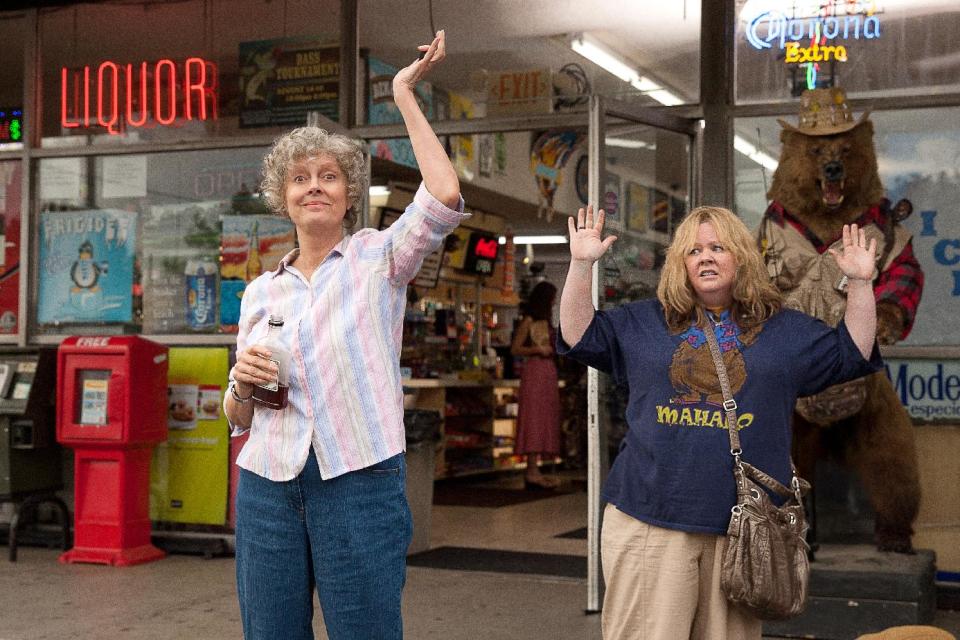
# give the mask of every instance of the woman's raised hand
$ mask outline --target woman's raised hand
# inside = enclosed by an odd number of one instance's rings
[[[422,57],[414,61],[395,75],[393,81],[394,94],[399,90],[408,90],[413,91],[420,80],[425,77],[431,68],[444,59],[445,55],[445,30],[439,30],[430,45],[418,45],[418,50],[423,52]]]
[[[877,244],[876,239],[871,239],[868,246],[864,229],[860,228],[855,224],[843,226],[842,239],[842,251],[828,250],[834,257],[838,266],[848,279],[865,280],[872,280],[875,274],[876,264],[876,252]]]
[[[575,222],[572,216],[568,218],[568,228],[570,239],[571,260],[575,260],[595,262],[607,251],[617,238],[616,236],[609,236],[605,239],[601,239],[605,216],[604,210],[600,209],[595,217],[591,204],[585,209],[580,207]]]

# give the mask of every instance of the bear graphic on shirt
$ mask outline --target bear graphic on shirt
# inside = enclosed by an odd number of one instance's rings
[[[692,326],[680,335],[681,340],[673,355],[670,367],[670,380],[677,394],[671,399],[671,403],[687,404],[704,402],[720,406],[724,403],[717,372],[703,329],[697,326]],[[742,332],[735,323],[722,320],[715,330],[730,384],[731,394],[736,394],[742,387],[746,379],[746,371],[741,350],[754,341],[761,328],[757,327]]]

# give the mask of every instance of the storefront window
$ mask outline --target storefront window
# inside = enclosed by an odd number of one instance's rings
[[[201,334],[234,333],[237,328],[240,298],[246,283],[272,267],[295,245],[292,223],[269,213],[255,192],[264,148],[213,151],[40,159],[37,180],[38,217],[36,239],[35,324],[38,333],[90,333]]]
[[[23,118],[23,83],[25,38],[23,32],[26,22],[21,13],[0,14],[0,42],[2,42],[2,51],[0,67],[0,152],[22,148],[26,125]]]
[[[605,209],[608,231],[617,235],[618,239],[601,261],[601,275],[600,304],[603,309],[655,296],[665,252],[676,228],[689,211],[689,174],[690,140],[685,135],[612,119],[607,125],[605,143],[605,179],[601,191],[601,206]]]
[[[842,86],[851,97],[910,95],[960,91],[958,63],[960,35],[960,13],[954,0],[890,0],[883,2],[869,0],[798,2],[794,0],[737,0],[736,48],[737,94],[738,103],[786,101],[808,88]]]
[[[360,2],[360,46],[369,53],[367,63],[370,85],[368,124],[384,124],[381,103],[390,102],[390,77],[415,57],[417,44],[427,43],[434,29],[446,28],[448,59],[431,73],[432,90],[429,94],[437,120],[554,113],[585,109],[587,95],[593,93],[650,106],[696,103],[699,98],[699,51],[700,7],[698,2],[646,3],[614,3],[592,2],[566,4],[561,11],[549,3],[474,2],[453,6],[436,3],[431,7],[394,1],[366,0]]]
[[[308,111],[317,111],[336,120],[339,89],[339,2],[335,0],[286,0],[281,3],[264,0],[189,0],[175,3],[81,4],[40,10],[40,30],[43,123],[42,143],[44,147],[201,139],[213,136],[271,135],[291,125],[305,123]]]
[[[924,288],[914,327],[902,345],[960,345],[960,330],[955,320],[960,314],[960,173],[960,108],[933,109],[874,112],[869,117],[875,129],[874,141],[880,178],[888,200],[895,204],[905,197],[912,205],[912,214],[901,223],[912,235],[912,250],[924,273]],[[739,136],[757,145],[761,154],[752,159],[743,153],[736,153],[736,209],[752,229],[759,223],[767,204],[766,196],[781,149],[778,125],[775,118],[739,119],[734,126]]]

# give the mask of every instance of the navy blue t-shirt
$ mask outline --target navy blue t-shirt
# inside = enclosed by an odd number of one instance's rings
[[[657,526],[691,532],[721,534],[726,531],[735,496],[729,440],[716,369],[703,331],[695,325],[676,333],[668,328],[660,302],[653,298],[597,313],[580,341],[571,349],[559,335],[557,352],[609,374],[629,391],[626,418],[629,428],[603,490],[603,498],[628,515]],[[883,367],[876,344],[869,362],[863,358],[842,322],[836,329],[800,312],[783,309],[757,328],[741,330],[725,311],[714,329],[721,347],[737,409],[743,459],[789,486],[790,476],[791,417],[797,396],[813,395],[831,385],[869,374]]]

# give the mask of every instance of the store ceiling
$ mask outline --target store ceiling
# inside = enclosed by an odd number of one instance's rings
[[[558,68],[558,63],[575,62],[592,66],[570,50],[569,41],[574,34],[587,32],[608,44],[613,44],[619,52],[642,68],[673,77],[676,89],[696,100],[700,20],[700,0],[673,0],[666,2],[642,2],[631,0],[586,1],[582,0],[361,0],[359,8],[361,44],[395,64],[408,61],[417,44],[428,42],[431,34],[430,8],[432,3],[434,27],[446,29],[451,63],[436,70],[434,76],[438,84],[460,92],[470,88],[470,76],[462,70]],[[605,84],[605,94],[629,88],[608,74],[587,69],[591,79]]]

